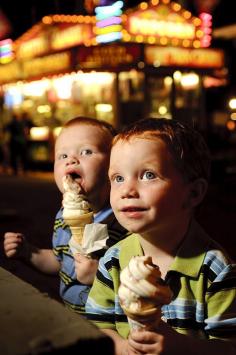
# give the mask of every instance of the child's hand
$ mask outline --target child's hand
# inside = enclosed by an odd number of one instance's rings
[[[98,260],[86,256],[78,253],[74,255],[75,265],[75,271],[77,276],[77,280],[83,284],[88,285],[92,285],[93,282],[97,271],[98,265]]]
[[[131,331],[129,337],[128,341],[129,345],[128,350],[129,348],[128,355],[141,354],[151,354],[155,355],[166,354],[178,354],[180,349],[178,344],[182,343],[180,339],[181,335],[176,332],[168,325],[161,321],[160,328],[156,331]]]
[[[29,253],[29,246],[24,237],[23,234],[19,233],[7,232],[4,236],[4,251],[7,257],[10,258],[27,258],[27,257]]]

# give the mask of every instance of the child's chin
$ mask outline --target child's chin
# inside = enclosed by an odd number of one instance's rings
[[[127,224],[127,226],[124,226],[129,232],[134,233],[140,234],[145,233],[146,229],[145,227],[131,226]]]

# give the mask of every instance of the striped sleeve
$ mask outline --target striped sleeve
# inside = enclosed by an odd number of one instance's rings
[[[116,299],[114,286],[115,288],[118,283],[119,277],[119,263],[118,259],[119,253],[119,248],[113,247],[108,250],[105,255],[101,258],[99,262],[99,266],[95,280],[91,289],[89,295],[86,305],[86,314],[87,318],[93,321],[97,326],[101,328],[116,329]]]
[[[224,339],[236,338],[236,264],[228,264],[220,252],[208,253],[208,255],[210,262],[210,272],[213,279],[208,288],[206,293],[207,315],[205,322],[206,325],[205,330],[209,334],[209,338],[226,338]]]

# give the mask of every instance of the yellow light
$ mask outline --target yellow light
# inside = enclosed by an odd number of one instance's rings
[[[98,112],[102,112],[107,113],[112,112],[112,105],[110,104],[96,104],[95,106],[95,110]]]
[[[175,71],[173,75],[173,77],[176,82],[180,82],[182,75],[183,74],[179,71]]]
[[[102,34],[104,34],[114,32],[121,32],[122,26],[120,25],[110,25],[112,26],[108,26],[101,28],[96,28],[95,32],[97,35]]]
[[[148,36],[148,43],[152,44],[156,42],[156,38],[154,36],[150,36],[149,38]]]
[[[202,30],[197,30],[196,33],[196,37],[200,38],[203,37],[204,34]]]
[[[182,41],[184,42],[182,43],[183,45],[183,47],[189,47],[190,45],[190,41],[186,39]]]
[[[159,114],[164,115],[168,112],[166,111],[168,111],[166,106],[163,105],[159,107],[158,110]]]
[[[193,73],[188,73],[190,74],[186,74],[182,75],[181,80],[181,85],[186,89],[194,89],[199,83],[199,76],[197,74]]]
[[[236,98],[232,98],[231,100],[230,98],[228,105],[229,103],[229,107],[233,110],[235,110],[236,108]]]
[[[160,38],[160,42],[162,45],[166,45],[168,41],[166,37],[162,37]]]
[[[141,60],[138,64],[138,68],[141,69],[143,69],[145,67],[145,63],[142,61]]]
[[[196,18],[193,19],[193,23],[196,27],[200,26],[202,21],[200,20],[202,19]]]
[[[174,11],[177,12],[181,10],[181,5],[177,3],[173,3],[171,4]]]
[[[173,46],[177,46],[179,43],[179,39],[175,38],[174,37],[171,41]]]
[[[59,134],[62,128],[63,127],[57,127],[53,129],[53,134],[54,138],[58,137]]]
[[[42,140],[47,140],[49,137],[49,127],[45,126],[41,127],[32,127],[30,130],[30,139],[35,141]]]
[[[146,2],[142,2],[141,4],[140,2],[140,9],[143,10],[147,9],[148,5]]]
[[[49,105],[41,105],[37,107],[37,112],[41,114],[47,113],[51,111],[51,109]]]
[[[191,13],[188,11],[184,11],[183,16],[185,19],[189,19],[191,17]]]
[[[158,5],[159,1],[160,0],[152,0],[151,2],[153,6],[154,6]]]
[[[53,22],[51,17],[49,16],[45,16],[42,18],[42,22],[45,24],[51,24]]]
[[[232,112],[234,113],[230,113],[232,114],[230,116],[232,120],[236,120],[236,112]]]
[[[200,48],[201,44],[200,41],[196,40],[193,42],[193,47],[196,48]]]
[[[136,37],[136,41],[139,43],[141,43],[143,40],[143,36],[141,35],[137,35]]]
[[[126,41],[130,41],[131,40],[131,36],[130,35],[126,33],[126,34],[123,35],[123,40]]]
[[[173,81],[172,77],[168,76],[164,78],[164,85],[167,86],[171,86]]]

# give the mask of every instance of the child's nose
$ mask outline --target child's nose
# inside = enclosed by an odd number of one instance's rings
[[[75,156],[70,156],[67,161],[67,165],[75,165],[79,164],[79,159]]]
[[[137,198],[139,195],[138,190],[136,184],[132,181],[128,181],[130,182],[126,182],[123,186],[122,193],[122,198]]]

